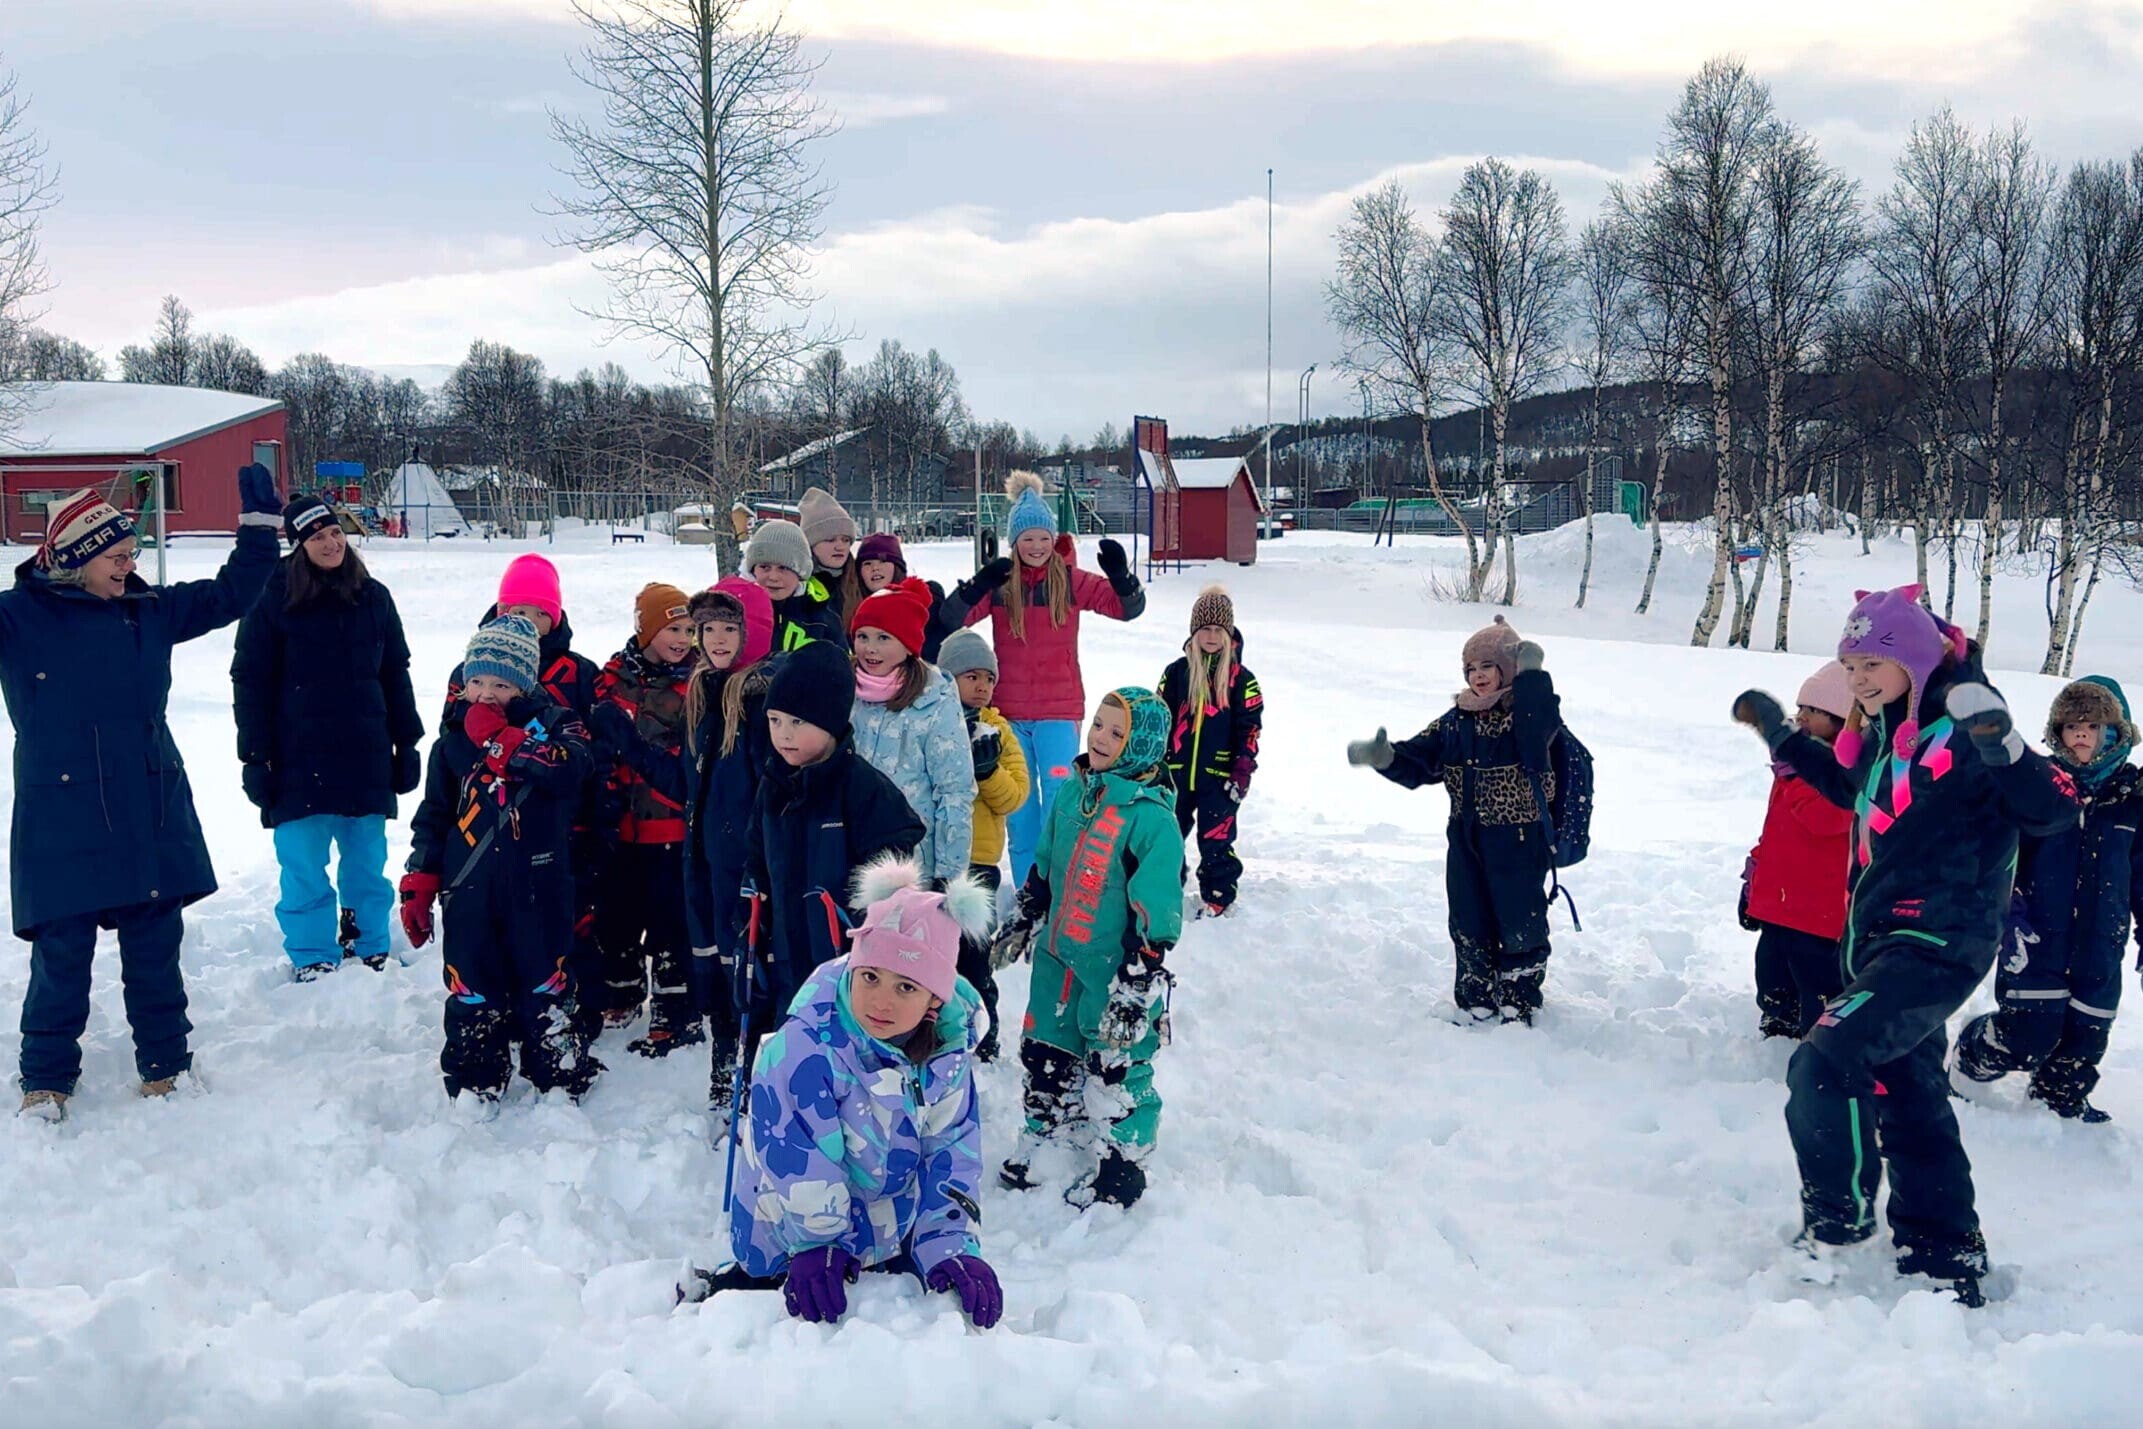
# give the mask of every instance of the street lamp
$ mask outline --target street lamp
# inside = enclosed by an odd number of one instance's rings
[[[1317,370],[1318,364],[1313,363],[1303,371],[1298,381],[1298,413],[1297,432],[1298,454],[1298,474],[1295,500],[1299,511],[1304,491],[1306,457],[1302,447],[1309,409],[1309,392],[1312,374]]]

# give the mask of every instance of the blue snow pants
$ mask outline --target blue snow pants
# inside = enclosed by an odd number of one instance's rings
[[[395,893],[384,874],[386,852],[385,817],[315,815],[278,824],[272,832],[280,869],[280,895],[275,911],[288,955],[295,966],[339,962],[343,954],[338,942],[340,906],[353,910],[358,934],[354,952],[360,956],[381,956],[389,951],[389,925],[394,915]],[[336,885],[329,882],[328,864],[331,847],[340,851]]]
[[[1079,731],[1077,721],[1011,721],[1010,726],[1027,761],[1031,790],[1027,801],[1007,817],[1007,831],[1014,888],[1023,885],[1032,869],[1043,823],[1058,787],[1068,778],[1079,751]]]

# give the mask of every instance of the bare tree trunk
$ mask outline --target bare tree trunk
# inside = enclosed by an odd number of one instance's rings
[[[1495,452],[1491,477],[1491,491],[1488,504],[1488,517],[1491,533],[1500,528],[1505,564],[1505,582],[1500,603],[1507,606],[1515,603],[1517,592],[1514,524],[1503,500],[1504,483],[1507,470],[1507,431],[1510,402],[1506,399],[1495,402],[1492,413]],[[1488,554],[1488,561],[1492,565],[1494,553],[1492,547]],[[1487,573],[1484,569],[1481,582],[1485,586]]]
[[[1659,506],[1666,469],[1666,449],[1663,433],[1655,454],[1655,473],[1652,483],[1649,515],[1650,539],[1650,555],[1640,597],[1635,612],[1641,615],[1648,613],[1662,557],[1663,539]]]
[[[1861,555],[1865,557],[1871,554],[1871,531],[1875,509],[1872,455],[1864,450],[1861,463],[1860,520]]]
[[[2055,592],[2051,610],[2047,648],[2040,672],[2046,675],[2059,675],[2067,649],[2075,594],[2083,512],[2081,460],[2073,441],[2066,460],[2065,483],[2068,499],[2055,543]]]
[[[1789,649],[1789,628],[1793,586],[1791,539],[1788,534],[1777,542],[1777,558],[1779,565],[1779,597],[1774,634],[1774,651],[1783,653]]]
[[[1692,632],[1691,645],[1698,647],[1710,647],[1724,604],[1733,555],[1733,495],[1731,473],[1731,375],[1725,338],[1726,318],[1714,312],[1710,324],[1710,380],[1713,405],[1716,476],[1713,513],[1715,531],[1713,567],[1702,606]],[[1715,305],[1723,305],[1724,299],[1714,299]]]
[[[1999,419],[1997,415],[1996,430],[1979,570],[1979,601],[1976,634],[1977,642],[1984,648],[1991,629],[1993,577],[2000,550],[2004,518],[1999,447]]]
[[[1586,469],[1583,483],[1584,553],[1575,607],[1581,609],[1585,608],[1594,558],[1594,521],[1595,449],[1588,445]],[[1596,386],[1594,430],[1596,437],[1598,424],[1597,410],[1599,403],[1598,390]]]
[[[2089,576],[2078,600],[2068,633],[2067,642],[2060,673],[2065,678],[2073,678],[2075,662],[2087,610],[2100,579],[2105,554],[2103,545],[2099,545],[2094,553]]]

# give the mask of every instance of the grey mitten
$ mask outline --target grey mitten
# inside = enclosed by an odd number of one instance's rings
[[[1519,642],[1515,648],[1514,655],[1515,667],[1518,672],[1530,672],[1542,670],[1544,662],[1544,652],[1538,644],[1529,640]]]
[[[1385,728],[1380,727],[1373,739],[1350,742],[1347,747],[1347,756],[1349,763],[1356,766],[1367,767],[1381,771],[1387,768],[1394,762],[1395,753]]]
[[[1991,767],[2008,767],[2025,754],[2024,738],[2016,731],[2008,705],[1999,693],[1983,683],[1967,682],[1951,687],[1946,698],[1946,708],[1953,720],[1965,730],[1982,760]]]

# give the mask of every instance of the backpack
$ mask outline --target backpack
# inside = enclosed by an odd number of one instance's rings
[[[1592,754],[1566,727],[1559,730],[1550,747],[1555,784],[1555,796],[1549,803],[1547,819],[1555,868],[1571,867],[1583,861],[1589,853],[1590,827],[1594,798],[1594,762]]]

